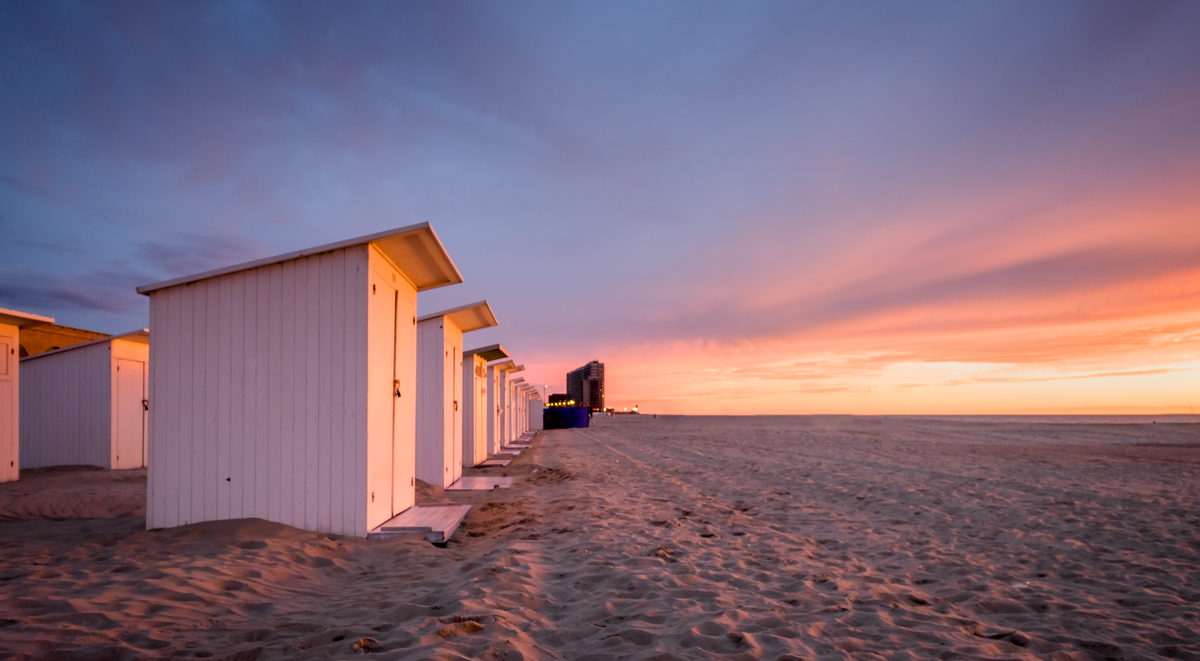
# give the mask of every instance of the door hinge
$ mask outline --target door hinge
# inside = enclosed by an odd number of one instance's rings
[[[394,397],[398,398],[402,396],[400,385],[400,380],[395,378],[394,383]]]
[[[144,411],[148,411],[148,399],[143,399],[142,401],[143,409]]]
[[[415,477],[410,477],[410,486],[414,486],[415,488]]]

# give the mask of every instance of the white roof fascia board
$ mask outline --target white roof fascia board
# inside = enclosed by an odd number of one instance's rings
[[[417,318],[418,323],[440,317],[448,317],[464,333],[499,325],[488,303],[485,300],[450,309],[425,315]]]
[[[157,290],[278,263],[365,244],[372,244],[421,291],[463,282],[462,277],[429,223],[425,222],[382,232],[252,261],[138,287],[136,292],[145,295]]]
[[[5,308],[0,308],[0,323],[16,326],[19,328],[26,328],[54,323],[54,318]]]
[[[512,370],[517,366],[512,360],[508,359],[501,362],[489,363],[488,367],[493,368],[500,371],[505,371]]]
[[[87,347],[98,344],[115,340],[125,340],[145,344],[149,344],[149,329],[139,329],[125,333],[101,338],[90,341],[32,355],[20,358],[21,362],[23,362]]]

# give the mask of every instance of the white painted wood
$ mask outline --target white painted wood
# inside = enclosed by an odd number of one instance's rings
[[[498,488],[511,488],[514,478],[512,477],[465,476],[447,488],[447,490],[478,490],[489,491]]]
[[[21,387],[19,353],[21,328],[53,323],[53,318],[0,308],[0,482],[17,480],[21,466],[20,447],[22,414],[20,400]]]
[[[404,286],[402,273],[396,282],[398,289],[396,346],[396,372],[402,395],[397,399],[394,437],[395,441],[393,483],[393,515],[415,505],[414,479],[415,475],[416,361],[416,316],[417,296],[415,287]],[[382,252],[372,252],[372,259],[387,264],[387,259]]]
[[[358,244],[339,249],[150,289],[151,323],[156,326],[152,353],[163,360],[150,362],[150,428],[147,526],[154,529],[220,518],[259,517],[317,531],[360,536],[412,505],[415,462],[416,290],[403,270],[372,244]]]
[[[216,449],[217,457],[215,480],[216,498],[216,520],[230,519],[231,479],[231,445],[233,409],[236,403],[233,399],[234,360],[233,337],[235,306],[233,276],[223,276],[218,279],[219,294],[217,307],[220,321],[216,342],[220,348],[218,360]],[[237,317],[242,318],[239,309]]]
[[[393,517],[392,471],[395,440],[394,411],[398,399],[395,395],[396,364],[395,351],[397,292],[388,274],[372,268],[370,275],[371,290],[369,308],[369,352],[372,358],[368,364],[369,392],[368,398],[369,430],[368,453],[368,490],[367,521],[376,525]]]
[[[443,544],[453,535],[470,510],[470,505],[449,505],[447,506],[434,506],[412,507],[371,531],[368,536],[375,538],[382,538],[398,534],[423,533],[431,543]]]
[[[499,449],[500,435],[499,427],[501,418],[500,398],[500,379],[503,371],[492,365],[488,365],[486,369],[486,380],[487,384],[486,397],[487,414],[486,427],[486,455],[494,454]]]
[[[473,467],[486,458],[487,454],[487,375],[486,362],[479,354],[464,354],[461,367],[462,389],[462,466]]]
[[[461,411],[456,410],[462,397],[459,376],[463,337],[463,332],[449,316],[433,316],[417,322],[417,370],[416,478],[443,488],[453,483],[461,474]]]
[[[0,383],[0,482],[16,480],[19,473],[19,418],[20,414],[19,397],[19,359],[16,351],[19,346],[19,328],[14,324],[0,323]]]
[[[115,436],[112,442],[113,455],[112,460],[112,467],[116,469],[138,468],[144,466],[143,443],[145,436],[143,402],[145,398],[144,387],[146,367],[145,362],[116,358],[116,387],[113,394],[112,414],[114,418]]]
[[[129,334],[106,338],[24,358],[21,363],[24,374],[21,385],[21,438],[20,464],[28,468],[63,465],[91,465],[107,468],[137,468],[145,465],[146,413],[143,406],[146,385],[145,366],[150,356],[143,330]]]
[[[544,405],[543,400],[539,397],[535,396],[530,400],[529,417],[529,423],[528,428],[532,431],[539,431],[544,429]]]

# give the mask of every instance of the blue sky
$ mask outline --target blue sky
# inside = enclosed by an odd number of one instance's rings
[[[405,225],[430,221],[466,279],[464,284],[421,295],[423,313],[487,298],[502,326],[468,336],[467,345],[501,341],[531,366],[530,379],[561,385],[561,372],[595,358],[612,363],[610,393],[651,402],[666,386],[620,366],[662,360],[657,373],[697,382],[716,398],[730,374],[773,373],[783,364],[807,366],[789,375],[845,394],[829,408],[868,411],[852,394],[901,365],[976,365],[975,376],[1106,373],[1145,366],[1181,371],[1200,357],[1200,5],[1188,2],[626,3],[16,2],[0,4],[0,307],[53,315],[63,324],[116,333],[147,324],[147,304],[136,285]],[[770,411],[806,410],[781,391]],[[740,393],[775,386],[739,381]],[[707,360],[726,377],[697,371]],[[1173,405],[1200,398],[1188,390]]]

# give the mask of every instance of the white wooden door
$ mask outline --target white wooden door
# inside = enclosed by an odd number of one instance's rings
[[[374,527],[394,516],[394,474],[396,388],[395,350],[397,291],[387,280],[372,270],[371,275],[371,302],[369,306],[369,377],[372,381],[368,389],[371,409],[384,413],[374,418],[381,427],[371,429],[368,469],[368,517],[369,527]]]
[[[407,292],[398,292],[396,307],[396,318],[394,352],[395,360],[394,364],[399,396],[395,399],[394,418],[394,459],[393,510],[396,515],[415,505],[415,489],[416,439],[415,435],[417,374],[416,369],[416,293],[411,289]]]
[[[144,362],[117,358],[116,390],[114,396],[115,432],[113,469],[139,468],[145,465],[146,409],[144,402],[146,398],[144,387],[146,366]]]
[[[448,342],[447,347],[449,351],[449,360],[447,364],[446,378],[449,383],[450,396],[449,400],[450,418],[450,430],[451,458],[449,474],[449,483],[456,481],[461,477],[462,467],[462,442],[460,401],[462,397],[461,382],[461,358],[458,347]]]
[[[19,468],[17,464],[18,452],[18,427],[17,423],[18,409],[16,370],[19,358],[16,354],[18,345],[16,327],[0,323],[0,391],[0,482],[17,479]]]

